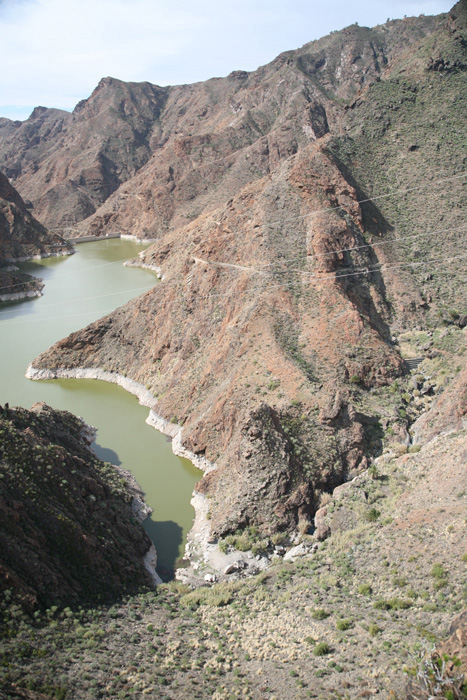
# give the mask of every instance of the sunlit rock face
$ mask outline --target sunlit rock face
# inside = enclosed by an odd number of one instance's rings
[[[58,163],[70,134],[81,134],[83,159],[88,157],[87,139],[103,145],[101,124],[113,114],[115,128],[105,147],[119,174],[103,204],[94,193],[95,213],[81,214],[77,232],[103,234],[115,231],[156,240],[136,262],[162,271],[162,282],[140,298],[60,342],[32,363],[37,370],[92,369],[128,376],[155,396],[154,414],[177,427],[177,443],[197,458],[217,467],[204,475],[196,489],[208,498],[211,538],[250,528],[266,534],[282,530],[292,531],[311,523],[322,494],[362,471],[380,450],[386,429],[409,440],[410,416],[397,380],[408,373],[396,338],[403,331],[465,316],[465,266],[449,266],[449,274],[438,274],[440,260],[445,267],[457,255],[463,234],[463,157],[455,136],[464,128],[463,101],[465,86],[463,47],[465,20],[460,3],[449,16],[394,21],[371,30],[354,26],[281,56],[253,73],[239,73],[190,86],[160,88],[105,79],[52,140],[49,163]],[[137,123],[141,134],[140,160],[129,161]],[[22,188],[33,187],[33,172],[25,167],[17,176]],[[20,143],[21,127],[8,127],[4,143]],[[37,174],[37,207],[48,193]],[[85,177],[78,186],[92,197]]]

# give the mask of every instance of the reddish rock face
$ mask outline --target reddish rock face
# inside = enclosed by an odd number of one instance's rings
[[[0,302],[9,298],[17,298],[40,295],[43,284],[40,279],[18,272],[14,268],[9,270],[9,262],[53,255],[61,255],[73,252],[71,247],[60,236],[51,233],[38,221],[32,216],[18,192],[12,187],[8,179],[0,172]]]
[[[348,474],[367,464],[364,453],[365,430],[361,415],[352,407],[348,377],[358,371],[366,387],[385,385],[403,371],[401,358],[387,343],[385,291],[375,285],[372,298],[365,288],[349,295],[350,286],[334,278],[347,261],[342,254],[314,258],[332,250],[355,246],[363,236],[358,198],[327,153],[325,142],[306,147],[273,175],[247,187],[222,210],[164,238],[145,252],[144,263],[163,267],[165,281],[127,307],[64,340],[38,359],[35,366],[62,367],[104,366],[118,372],[125,368],[138,383],[147,384],[160,397],[157,412],[183,423],[183,445],[217,463],[219,468],[204,478],[196,488],[211,497],[213,535],[254,523],[269,531],[295,527],[299,520],[311,520],[319,492],[341,483]],[[351,213],[347,220],[333,208],[310,228],[307,213],[329,208],[332,204]],[[286,212],[300,223],[293,229],[273,222]],[[360,343],[366,347],[364,362],[346,357]],[[294,260],[298,251],[308,251],[309,259]]]
[[[450,636],[440,647],[439,652],[442,656],[447,655],[449,658],[448,664],[449,670],[457,675],[461,673],[465,674],[467,670],[467,611],[464,611],[453,619],[449,629]],[[457,666],[452,663],[452,658],[457,658],[460,662],[460,666]]]
[[[193,219],[207,209],[213,210],[247,184],[275,170],[279,164],[306,144],[322,137],[343,115],[343,104],[380,78],[393,56],[436,28],[441,21],[434,17],[395,22],[371,30],[354,26],[293,51],[286,52],[269,64],[251,73],[237,71],[224,78],[216,78],[203,83],[163,88],[147,83],[126,83],[109,77],[102,79],[90,98],[79,103],[72,114],[56,109],[36,108],[25,123],[0,120],[0,167],[14,182],[20,193],[34,204],[34,213],[46,226],[65,228],[84,222],[75,233],[101,234],[115,230],[145,238],[154,238]]]
[[[19,258],[27,259],[39,255],[56,254],[67,249],[65,242],[60,236],[50,234],[44,226],[32,216],[18,192],[14,189],[4,174],[0,172],[0,263]]]
[[[368,465],[368,457],[381,449],[382,423],[406,432],[407,422],[390,387],[406,371],[391,331],[432,320],[446,299],[465,314],[464,273],[460,268],[441,278],[436,261],[459,248],[453,233],[460,222],[463,158],[445,135],[449,116],[453,140],[465,116],[445,105],[457,104],[463,75],[455,71],[445,79],[434,76],[428,57],[432,48],[455,55],[459,41],[444,17],[392,22],[374,30],[353,27],[284,55],[251,74],[237,74],[200,84],[163,89],[106,80],[63,126],[63,135],[51,142],[48,164],[56,174],[71,133],[80,145],[85,174],[75,190],[97,200],[90,188],[110,164],[89,159],[91,137],[116,169],[115,192],[78,227],[81,232],[103,233],[114,230],[157,239],[138,262],[162,269],[164,280],[147,294],[59,343],[35,361],[35,367],[99,368],[127,375],[147,387],[159,398],[156,411],[169,421],[183,423],[183,445],[218,465],[196,487],[210,498],[212,536],[254,524],[265,532],[295,528],[299,520],[311,522],[322,490],[329,491]],[[29,170],[17,175],[23,186],[44,188],[45,155],[39,155],[37,177]],[[137,123],[141,136],[141,161],[121,159],[129,122],[128,143],[133,143]],[[101,120],[112,114],[115,137],[103,143]],[[427,187],[427,161],[440,170],[449,160],[453,171],[436,175]],[[9,127],[3,143],[17,143],[27,126]],[[412,148],[415,134],[423,121],[424,148]],[[450,234],[434,236],[437,224]],[[139,122],[140,103],[147,119]]]
[[[441,395],[437,397],[430,409],[417,420],[413,426],[413,430],[419,442],[428,442],[438,435],[457,431],[461,430],[467,426],[467,364],[460,371],[457,377],[445,391]]]

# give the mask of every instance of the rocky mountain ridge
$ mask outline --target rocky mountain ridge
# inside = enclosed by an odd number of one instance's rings
[[[321,80],[311,93],[315,100],[334,85],[334,98],[325,104],[326,128],[321,106],[293,111],[290,91],[277,118],[282,128],[241,149],[243,163],[233,196],[212,209],[215,197],[231,189],[209,189],[210,202],[194,220],[178,228],[170,213],[171,229],[161,236],[160,220],[148,206],[158,239],[135,263],[162,269],[163,283],[120,310],[63,340],[33,362],[33,371],[45,369],[56,377],[69,369],[103,370],[117,375],[125,373],[157,397],[156,414],[182,427],[182,442],[189,451],[215,465],[196,487],[207,499],[212,539],[256,527],[260,535],[310,525],[322,494],[361,470],[381,449],[383,434],[389,429],[403,442],[410,426],[402,398],[407,372],[396,337],[406,329],[453,323],[465,313],[466,266],[456,264],[465,234],[462,216],[465,207],[463,138],[464,126],[466,12],[459,2],[447,18],[408,20],[376,31],[403,30],[404,50],[395,53],[384,71],[368,79],[367,87],[358,95],[365,71],[352,70],[354,89],[336,79],[324,87],[326,60],[317,69]],[[229,79],[270,101],[299,79],[305,79],[296,55],[283,55],[273,62],[275,79],[270,87],[271,65],[250,75],[232,75]],[[133,185],[147,173],[154,188],[161,186],[158,171],[171,147],[185,163],[193,164],[192,144],[186,140],[170,142],[131,180]],[[271,165],[269,146],[263,153],[265,167],[252,178],[246,156],[275,133],[296,143]],[[344,58],[355,49],[355,37],[364,38],[359,55],[370,55],[374,34],[354,27],[323,41],[325,47],[338,45]],[[307,136],[302,127],[304,113],[321,119],[322,131]],[[235,172],[231,150],[221,158],[221,167]],[[224,79],[189,88],[194,92],[224,85]],[[173,193],[188,172],[174,171]],[[211,142],[226,131],[222,120],[211,133]],[[302,61],[317,47],[314,43],[297,52]],[[121,212],[142,224],[130,203]],[[251,133],[251,123],[237,115],[241,129]],[[191,119],[199,107],[193,92]],[[433,62],[433,56],[446,56],[445,63]]]
[[[73,250],[60,235],[50,233],[43,225],[32,216],[18,192],[13,188],[7,177],[0,172],[0,301],[40,295],[42,287],[41,281],[28,275],[20,274],[12,263],[42,257],[71,254]]]
[[[154,238],[228,199],[242,186],[274,170],[281,161],[336,126],[346,101],[381,77],[395,55],[441,25],[442,18],[422,17],[396,20],[372,29],[355,25],[293,51],[283,53],[271,63],[253,72],[235,71],[225,78],[214,78],[204,83],[163,88],[147,83],[127,83],[111,78],[103,78],[89,99],[79,103],[72,114],[38,107],[24,123],[4,120],[0,123],[0,165],[25,198],[33,204],[35,215],[48,226],[63,229],[85,221],[74,233],[100,234],[114,230],[144,238]]]

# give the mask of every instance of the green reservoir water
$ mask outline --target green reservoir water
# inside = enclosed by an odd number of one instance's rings
[[[21,405],[29,409],[34,402],[44,401],[54,408],[70,410],[98,429],[93,447],[99,456],[132,472],[145,493],[145,500],[155,511],[145,522],[144,527],[155,544],[160,569],[172,573],[183,553],[187,533],[191,527],[194,514],[190,501],[192,490],[201,473],[188,460],[179,458],[172,454],[170,440],[145,423],[148,409],[139,405],[136,398],[119,387],[102,381],[75,379],[43,381],[29,381],[24,376],[28,363],[58,340],[94,321],[158,283],[155,274],[147,270],[123,266],[123,260],[136,256],[143,247],[131,241],[113,239],[77,245],[75,254],[66,258],[56,258],[22,264],[20,269],[44,279],[43,297],[0,304],[0,404]]]

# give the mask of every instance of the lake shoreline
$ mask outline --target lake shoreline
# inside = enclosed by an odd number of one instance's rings
[[[155,412],[157,400],[142,384],[122,375],[97,368],[64,368],[48,369],[34,367],[32,362],[28,367],[25,374],[26,378],[36,381],[58,379],[92,379],[115,384],[137,397],[140,404],[150,409],[146,423],[171,439],[172,452],[177,456],[190,460],[195,467],[206,474],[217,469],[217,465],[185,448],[182,443],[183,427],[176,423],[171,423]],[[197,557],[203,557],[208,543],[209,522],[204,497],[193,489],[191,502],[195,513],[193,525],[188,534],[184,557],[189,560],[193,555],[193,542],[197,540]],[[199,538],[199,532],[203,532],[203,536]],[[187,573],[187,569],[182,569],[183,572]]]

